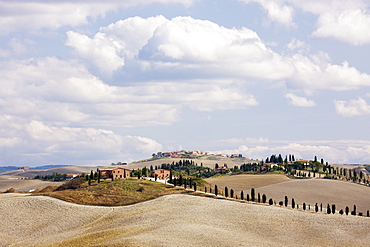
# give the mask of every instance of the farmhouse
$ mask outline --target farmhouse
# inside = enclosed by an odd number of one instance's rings
[[[114,168],[104,169],[100,170],[101,178],[112,178],[116,179],[129,178],[131,177],[131,171],[128,169],[127,169],[120,167],[116,167]]]
[[[164,180],[169,179],[170,175],[170,171],[168,170],[162,169],[158,169],[160,170],[156,170],[151,173],[151,176],[157,179]]]

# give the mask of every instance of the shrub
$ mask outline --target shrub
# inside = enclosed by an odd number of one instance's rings
[[[284,202],[283,201],[279,201],[279,205],[282,206],[283,206]]]
[[[344,213],[343,209],[340,209],[339,214],[343,215]]]
[[[80,188],[81,184],[83,184],[86,180],[83,178],[75,178],[77,179],[73,179],[66,182],[57,188],[56,191],[60,191],[70,189],[75,189]],[[89,179],[89,186],[91,183],[91,179]]]
[[[269,200],[269,205],[273,205],[273,201],[271,197]]]

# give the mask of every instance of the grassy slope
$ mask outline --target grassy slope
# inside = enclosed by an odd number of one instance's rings
[[[57,190],[58,186],[50,187],[34,192],[33,195],[45,195],[57,198],[62,200],[79,204],[89,205],[112,206],[116,206],[127,205],[136,203],[156,198],[163,195],[175,193],[179,192],[171,186],[152,181],[132,179],[112,180],[102,180],[100,184],[93,182],[90,187],[85,180],[78,189],[71,189]]]

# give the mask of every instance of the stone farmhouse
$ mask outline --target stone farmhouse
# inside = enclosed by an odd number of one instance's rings
[[[120,167],[114,167],[116,168],[112,168],[104,169],[100,170],[101,178],[108,178],[119,179],[130,178],[131,176],[131,170]]]
[[[160,170],[156,170],[151,173],[151,177],[153,177],[157,179],[164,180],[169,179],[170,177],[170,171],[168,170],[162,169],[158,169]]]

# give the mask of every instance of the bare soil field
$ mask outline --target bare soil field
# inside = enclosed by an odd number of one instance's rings
[[[11,197],[7,194],[0,194],[0,220],[2,224],[2,230],[0,234],[0,246],[176,246],[350,246],[368,246],[370,239],[368,232],[370,225],[370,219],[365,217],[358,217],[309,213],[272,206],[264,206],[218,199],[176,194],[164,196],[153,200],[129,206],[115,207],[100,207],[76,205],[48,197],[36,196],[21,196]]]
[[[282,174],[255,174],[257,175],[251,174],[240,174],[242,175],[220,176],[222,177],[204,179],[210,184],[216,185],[220,188],[224,188],[226,186],[231,189],[237,192],[250,190],[252,188],[256,189],[264,186],[271,185],[291,180],[286,175]]]
[[[63,184],[65,182],[51,182],[47,181],[35,180],[7,179],[9,180],[0,180],[0,192],[4,192],[8,189],[13,188],[18,191],[30,192],[28,191],[33,190],[44,188],[48,186],[59,186]]]
[[[357,212],[361,212],[365,214],[367,210],[370,210],[370,188],[363,185],[347,182],[335,180],[321,179],[288,179],[285,175],[274,174],[270,175],[245,175],[225,176],[217,178],[212,178],[205,180],[212,185],[217,184],[220,189],[222,189],[226,186],[239,194],[242,189],[245,194],[250,193],[250,188],[255,188],[256,193],[266,194],[267,198],[271,198],[277,202],[283,201],[286,195],[291,203],[291,198],[294,198],[296,203],[301,204],[305,203],[308,204],[313,205],[322,203],[324,208],[326,209],[327,204],[336,204],[337,210],[343,209],[347,206],[349,206],[351,211],[355,204],[357,208]]]

